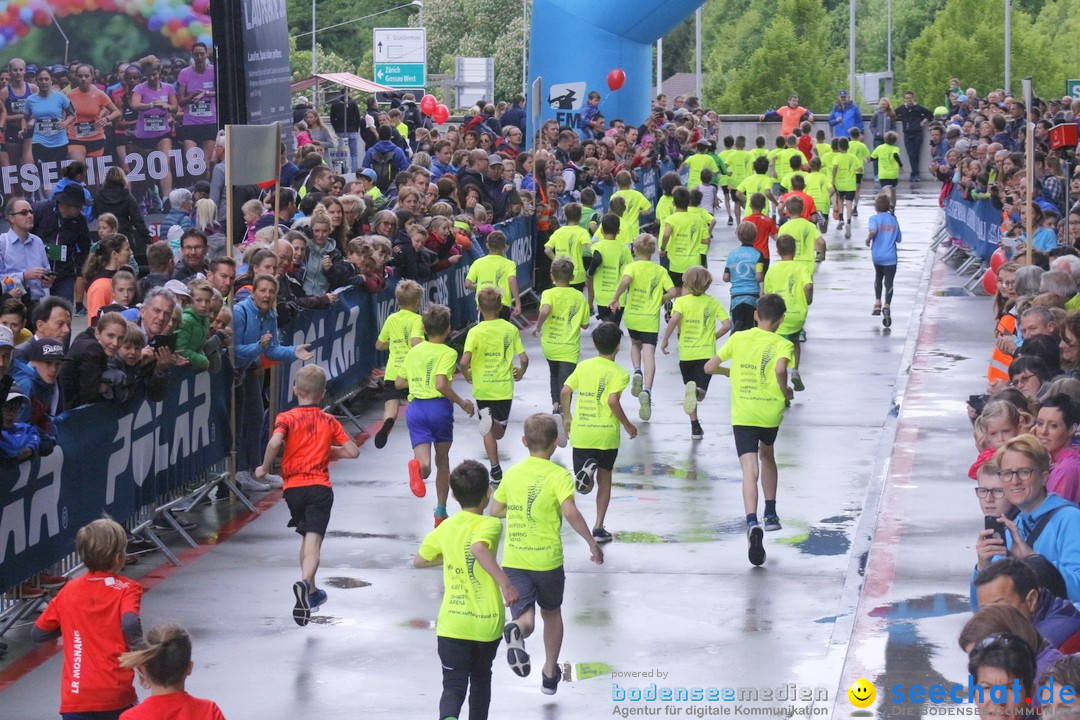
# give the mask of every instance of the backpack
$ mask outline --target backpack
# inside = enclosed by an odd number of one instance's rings
[[[376,175],[376,179],[375,184],[381,191],[386,192],[393,180],[395,151],[377,151],[373,153],[371,161],[371,169],[375,171]]]
[[[409,128],[411,140],[415,137],[415,130],[423,125],[423,119],[419,109],[414,103],[408,103],[403,106],[404,110],[402,120]]]

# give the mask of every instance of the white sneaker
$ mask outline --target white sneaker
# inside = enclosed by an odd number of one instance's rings
[[[493,426],[493,420],[490,408],[482,408],[477,411],[478,425],[477,426],[481,436],[485,436],[489,434]]]
[[[280,475],[272,474],[267,474],[263,481],[271,488],[274,489],[283,489],[283,479]]]
[[[271,489],[269,484],[256,479],[252,471],[240,471],[236,473],[236,483],[242,490],[257,491],[265,491]]]
[[[563,448],[567,447],[568,439],[565,432],[565,422],[563,416],[559,413],[553,413],[558,430],[558,438],[557,443],[558,447]]]

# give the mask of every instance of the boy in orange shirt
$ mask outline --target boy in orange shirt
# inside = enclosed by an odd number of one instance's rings
[[[775,221],[769,216],[764,214],[766,199],[762,193],[754,193],[749,199],[749,206],[752,212],[744,217],[742,221],[753,223],[757,229],[757,234],[753,246],[762,256],[763,273],[767,271],[770,263],[769,238],[777,238],[778,227]]]
[[[293,619],[300,627],[309,624],[311,611],[327,601],[327,593],[315,586],[315,577],[320,561],[321,547],[328,523],[334,498],[327,467],[331,460],[358,457],[359,449],[337,419],[322,410],[320,404],[325,394],[326,372],[316,365],[306,365],[297,372],[293,390],[299,406],[277,415],[273,434],[268,444],[262,465],[255,470],[255,475],[260,481],[267,475],[274,460],[284,445],[281,473],[283,480],[283,496],[292,515],[289,523],[302,537],[300,557],[302,579],[292,585],[296,601],[293,611]]]
[[[123,711],[135,705],[137,698],[133,685],[134,671],[120,668],[118,658],[142,640],[142,630],[139,616],[142,590],[138,583],[118,575],[125,565],[127,534],[123,527],[111,519],[98,519],[79,529],[76,538],[76,547],[88,573],[68,582],[45,609],[32,628],[32,640],[43,643],[62,636],[64,653],[60,712],[63,717],[83,717],[91,714],[104,720],[116,720]]]

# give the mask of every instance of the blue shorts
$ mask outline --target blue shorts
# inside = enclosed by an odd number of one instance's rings
[[[413,447],[427,443],[449,443],[453,441],[453,403],[445,397],[425,399],[415,399],[409,405],[406,411],[406,421]]]

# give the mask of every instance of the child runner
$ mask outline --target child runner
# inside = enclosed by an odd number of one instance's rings
[[[804,204],[802,198],[795,196],[788,198],[784,206],[789,218],[782,226],[784,233],[792,236],[796,242],[795,260],[804,264],[810,275],[815,275],[817,262],[825,261],[826,244],[816,225],[803,217]]]
[[[629,171],[623,170],[616,174],[616,183],[619,189],[612,195],[612,201],[616,198],[622,198],[625,203],[625,209],[620,217],[621,227],[620,233],[621,237],[628,238],[627,243],[631,242],[640,234],[639,220],[640,214],[646,214],[652,211],[652,206],[648,199],[640,192],[631,187],[633,178]],[[612,212],[618,213],[612,205]]]
[[[799,370],[801,355],[800,335],[806,320],[809,306],[813,298],[813,277],[804,264],[794,260],[796,243],[793,237],[785,233],[777,238],[777,250],[781,260],[771,265],[765,276],[764,287],[766,293],[776,294],[784,300],[786,310],[784,319],[775,332],[793,343],[793,356],[791,370],[792,387],[797,391],[801,391],[805,388]]]
[[[325,396],[326,372],[318,365],[306,365],[297,372],[293,390],[299,406],[278,414],[262,463],[255,471],[257,481],[265,478],[278,454],[284,448],[281,470],[284,486],[283,496],[291,514],[289,524],[302,538],[300,555],[301,579],[292,585],[296,602],[293,611],[293,619],[300,627],[309,624],[311,612],[327,601],[327,593],[316,586],[315,577],[320,561],[321,547],[329,520],[334,498],[329,476],[328,463],[336,459],[353,459],[359,456],[359,449],[336,418],[323,411],[320,404]]]
[[[478,294],[478,303],[483,320],[468,330],[460,365],[464,378],[474,386],[473,395],[478,407],[479,428],[491,467],[491,481],[495,486],[501,481],[503,474],[499,461],[497,441],[504,436],[512,405],[514,383],[521,380],[528,366],[528,360],[517,327],[498,316],[502,302],[499,288],[487,287]],[[519,366],[514,366],[515,357]]]
[[[898,261],[897,244],[901,242],[902,235],[898,220],[890,208],[890,197],[883,191],[875,199],[875,209],[877,213],[870,220],[866,245],[871,248],[873,262],[875,270],[875,302],[872,315],[882,315],[882,325],[888,329],[891,325],[891,302],[893,294],[893,285]],[[882,287],[884,283],[885,301],[882,305]],[[878,147],[889,147],[885,145]]]
[[[897,132],[890,131],[885,134],[884,144],[878,145],[870,156],[874,163],[876,175],[883,190],[889,197],[892,211],[895,212],[896,206],[896,188],[902,167],[902,163],[897,145],[898,137]]]
[[[769,170],[769,159],[763,156],[756,158],[753,162],[753,174],[749,175],[736,189],[735,195],[737,201],[745,206],[754,193],[760,193],[771,202],[775,203],[776,196],[772,194],[773,180],[768,174]]]
[[[589,324],[588,306],[582,293],[569,285],[574,273],[573,262],[567,257],[559,257],[551,264],[551,279],[555,286],[541,292],[540,309],[532,336],[541,336],[541,348],[549,366],[551,400],[556,418],[561,421],[560,393],[565,382],[577,365],[580,353],[580,331]],[[565,446],[565,439],[560,431],[561,446]]]
[[[590,187],[585,187],[580,191],[581,217],[578,225],[583,228],[589,233],[590,237],[598,231],[602,213],[594,208],[597,198],[594,190]]]
[[[861,160],[849,151],[849,138],[838,138],[838,150],[833,155],[832,183],[836,191],[836,196],[840,212],[838,229],[845,228],[844,238],[851,238],[851,222],[853,205],[858,187],[858,176],[863,165]]]
[[[517,279],[517,264],[505,256],[507,249],[505,233],[496,230],[489,234],[486,241],[488,254],[472,262],[465,279],[465,288],[477,291],[477,303],[479,298],[479,291],[486,287],[497,287],[502,294],[503,305],[498,316],[505,320],[521,315],[521,303]]]
[[[573,275],[571,287],[584,293],[586,276],[583,257],[587,254],[591,239],[589,233],[579,225],[581,217],[581,205],[572,201],[564,207],[564,211],[567,224],[560,227],[552,233],[549,239],[544,246],[544,252],[552,261],[558,257],[567,257],[573,262]]]
[[[121,668],[135,668],[142,684],[150,689],[151,694],[136,706],[120,715],[121,720],[225,720],[223,713],[215,702],[194,697],[185,691],[186,679],[194,669],[191,659],[192,644],[190,634],[179,625],[163,624],[152,628],[147,634],[144,644],[139,650],[125,653],[119,657]]]
[[[374,446],[379,449],[383,448],[396,422],[402,400],[407,400],[407,393],[394,387],[396,380],[402,370],[404,360],[410,349],[424,340],[422,317],[418,314],[424,289],[413,280],[401,280],[395,288],[395,298],[399,309],[385,319],[374,347],[379,351],[389,351],[383,382],[384,412],[382,425],[374,437]],[[413,491],[420,491],[418,497],[423,497],[426,491],[425,486],[421,482]]]
[[[794,396],[787,383],[787,367],[794,351],[790,342],[776,334],[785,312],[784,302],[778,295],[766,294],[760,300],[755,314],[758,326],[744,332],[733,334],[706,365],[706,372],[728,375],[731,380],[731,423],[743,477],[742,488],[747,527],[749,561],[756,566],[762,565],[766,559],[762,529],[757,516],[759,465],[762,490],[765,496],[764,530],[781,530],[776,508],[778,476],[773,448],[786,406]],[[730,368],[721,365],[730,360]]]
[[[613,536],[603,527],[610,501],[612,472],[620,444],[620,424],[631,439],[636,437],[637,429],[628,419],[621,405],[621,393],[629,383],[629,374],[614,360],[620,349],[622,331],[615,323],[603,322],[592,333],[592,339],[599,356],[582,361],[568,379],[562,390],[561,397],[565,426],[572,447],[576,489],[583,494],[590,493],[594,484],[598,487],[596,503],[597,513],[592,535],[600,543],[610,542]],[[579,397],[571,413],[571,400],[576,391]]]
[[[457,361],[457,353],[445,344],[450,328],[451,319],[449,308],[433,303],[423,315],[423,329],[428,339],[409,349],[395,383],[397,390],[409,390],[406,419],[414,454],[408,465],[410,485],[414,494],[422,498],[426,492],[421,488],[431,472],[432,446],[435,454],[437,502],[434,514],[436,528],[447,517],[446,504],[449,492],[449,450],[453,440],[453,408],[456,404],[471,418],[476,410],[471,400],[461,398],[454,390],[451,384]]]
[[[491,667],[498,648],[505,620],[504,600],[508,604],[518,601],[518,593],[495,559],[503,526],[497,518],[483,515],[489,500],[488,472],[475,460],[465,460],[450,473],[450,488],[462,509],[425,537],[414,559],[414,566],[420,568],[442,565],[444,590],[436,627],[438,655],[442,666],[443,688],[439,706],[440,719],[458,718],[468,692],[470,717],[485,720],[488,716],[491,691]]]
[[[732,194],[752,172],[753,155],[745,149],[746,138],[741,135],[735,138],[735,147],[728,155],[726,159],[730,172],[729,181]],[[734,196],[734,225],[741,223],[744,204],[738,199],[738,195]]]
[[[664,220],[661,228],[660,257],[668,259],[668,272],[675,289],[675,298],[680,295],[683,282],[682,275],[689,268],[700,264],[702,245],[708,240],[704,236],[704,229],[697,214],[689,212],[690,192],[682,186],[675,188],[672,194],[675,211]]]
[[[142,589],[139,583],[120,576],[126,558],[127,534],[123,527],[111,519],[104,518],[96,520],[81,528],[76,535],[76,549],[88,572],[68,582],[48,604],[32,628],[31,637],[36,642],[46,642],[62,637],[64,656],[62,675],[60,714],[65,718],[91,717],[102,720],[115,720],[138,701],[133,685],[134,671],[119,667],[118,658],[142,639],[140,612]]]
[[[704,208],[704,196],[701,188],[712,186],[702,185],[690,192],[690,205],[689,212],[697,218],[699,225],[699,236],[701,240],[699,246],[700,263],[701,267],[707,267],[707,255],[712,239],[712,234],[715,224],[715,219],[712,213]]]
[[[531,456],[508,469],[505,480],[495,491],[491,515],[506,518],[507,540],[503,557],[503,567],[519,597],[510,605],[512,620],[504,626],[503,637],[507,644],[507,659],[513,671],[522,678],[529,674],[532,665],[523,644],[536,628],[535,605],[539,605],[544,624],[545,662],[542,671],[542,693],[554,695],[561,677],[558,659],[563,637],[562,605],[565,581],[561,527],[564,518],[588,544],[592,562],[603,564],[603,554],[574,501],[574,481],[569,471],[550,461],[558,438],[558,427],[552,415],[534,414],[525,420],[523,442]]]
[[[617,239],[620,235],[620,218],[612,213],[606,213],[601,221],[600,238],[593,243],[591,259],[587,272],[592,280],[593,295],[597,308],[597,317],[602,321],[612,321],[618,326],[621,322],[623,311],[612,312],[609,306],[612,301],[623,275],[623,271],[633,260],[629,247]]]
[[[758,233],[758,226],[751,222],[743,222],[736,228],[736,237],[742,245],[729,253],[723,275],[723,281],[731,283],[730,297],[731,301],[731,318],[734,326],[733,331],[738,332],[754,327],[754,312],[760,293],[760,286],[764,276],[763,258],[754,246]]]
[[[861,197],[861,184],[866,162],[870,159],[871,153],[868,147],[861,140],[861,132],[857,127],[849,129],[849,152],[858,158],[859,163],[856,175],[856,187],[855,196],[853,204],[853,216],[858,216],[858,204]]]
[[[648,234],[641,234],[635,239],[634,246],[635,261],[625,267],[623,277],[609,306],[613,313],[618,313],[624,292],[628,291],[625,318],[631,341],[631,359],[634,369],[631,393],[640,400],[639,417],[645,421],[651,418],[651,389],[655,374],[655,348],[658,339],[660,310],[663,305],[677,295],[669,272],[651,259],[656,249],[656,238]]]
[[[705,397],[711,377],[704,369],[705,363],[716,354],[716,340],[732,329],[732,323],[721,302],[706,293],[714,278],[704,267],[693,267],[684,274],[684,286],[688,293],[675,299],[671,319],[667,325],[661,345],[662,353],[668,354],[669,339],[677,327],[679,332],[679,365],[684,385],[683,409],[691,417],[691,440],[703,439],[704,435],[697,413],[697,406]]]
[[[778,226],[773,218],[763,213],[766,206],[766,196],[759,192],[755,192],[749,198],[749,207],[751,211],[745,218],[745,222],[753,223],[756,228],[756,235],[753,247],[761,254],[763,271],[767,271],[770,263],[770,254],[769,239],[778,236]]]

